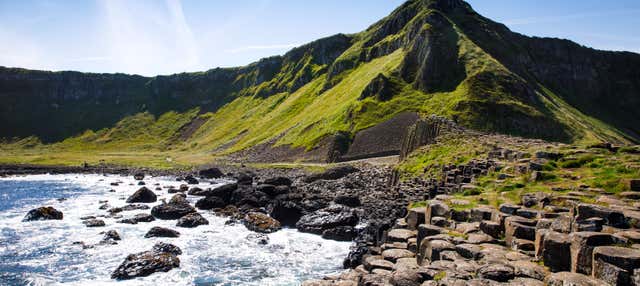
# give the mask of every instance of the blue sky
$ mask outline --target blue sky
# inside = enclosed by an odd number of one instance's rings
[[[224,67],[244,65],[263,57],[283,53],[295,46],[332,34],[358,32],[389,13],[404,1],[400,0],[334,0],[312,1],[288,0],[237,0],[231,1],[181,0],[67,0],[0,0],[0,65],[52,70],[76,70],[90,72],[119,72],[151,75],[204,70],[220,66]],[[469,0],[470,4],[480,13],[494,20],[507,24],[512,30],[529,35],[567,38],[584,45],[600,49],[640,52],[640,0],[603,1],[585,0],[541,1],[537,0]]]

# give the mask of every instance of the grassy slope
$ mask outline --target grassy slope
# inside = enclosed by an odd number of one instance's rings
[[[361,54],[403,39],[413,25],[419,25],[421,30],[433,29],[429,24],[420,24],[434,12],[429,10],[421,10],[395,33],[375,41],[376,34],[393,15],[373,25],[365,31],[354,36],[353,45],[337,58],[337,63],[347,63],[348,68],[335,75],[327,76],[327,66],[314,65],[310,55],[306,55],[297,63],[289,63],[272,80],[241,91],[237,98],[213,113],[198,114],[199,110],[195,109],[182,113],[170,112],[156,118],[148,113],[140,113],[123,119],[113,127],[95,131],[87,131],[83,134],[52,145],[40,145],[33,137],[10,144],[1,144],[0,162],[14,162],[48,164],[78,164],[84,161],[95,163],[105,160],[106,162],[137,165],[151,165],[164,168],[189,166],[207,162],[219,156],[275,140],[277,144],[287,144],[297,147],[311,148],[326,136],[341,131],[353,133],[388,119],[403,111],[414,111],[426,115],[434,114],[456,119],[459,123],[474,128],[492,131],[503,131],[492,123],[502,119],[484,111],[483,107],[497,106],[519,116],[536,119],[550,119],[567,131],[572,141],[589,142],[600,140],[626,141],[623,133],[574,109],[551,91],[541,86],[544,92],[537,95],[542,106],[524,101],[503,88],[500,81],[519,79],[500,63],[476,45],[458,27],[454,26],[458,39],[458,60],[464,64],[466,78],[451,92],[424,93],[398,76],[398,70],[405,57],[405,50],[401,48],[390,54],[365,62],[360,61]],[[374,97],[358,100],[363,89],[380,73],[388,77],[398,92],[390,100],[380,101]],[[291,87],[295,78],[305,76],[306,72],[313,80],[291,93],[283,92],[263,97],[259,91],[279,86]],[[178,139],[181,129],[197,117],[205,123],[186,141]],[[487,73],[498,82],[494,83],[484,80]],[[238,77],[237,81],[257,75],[245,74]],[[503,130],[517,135],[519,130]],[[303,68],[293,69],[294,64]]]

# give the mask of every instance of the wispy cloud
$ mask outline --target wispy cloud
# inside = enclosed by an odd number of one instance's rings
[[[106,43],[108,51],[106,58],[110,58],[110,63],[115,70],[146,75],[155,75],[161,73],[170,73],[191,70],[198,66],[199,62],[198,47],[184,14],[180,0],[165,0],[165,2],[139,2],[119,0],[105,0],[101,2],[105,18]]]
[[[257,50],[275,50],[288,49],[296,47],[301,45],[298,43],[294,43],[290,44],[286,44],[266,45],[255,45],[240,47],[228,50],[226,50],[226,52],[235,53],[239,53]]]
[[[564,22],[578,19],[598,17],[605,17],[627,15],[640,13],[640,9],[629,9],[631,10],[626,10],[606,11],[583,13],[554,16],[532,17],[519,18],[511,19],[507,19],[501,22],[507,25],[512,26],[529,25],[534,24],[547,23]]]

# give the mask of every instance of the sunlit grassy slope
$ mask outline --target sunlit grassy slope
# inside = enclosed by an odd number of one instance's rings
[[[483,48],[490,45],[473,42],[479,35],[467,33],[458,18],[462,15],[471,21],[485,21],[480,16],[467,13],[451,12],[452,17],[425,4],[430,1],[408,1],[390,15],[361,33],[347,36],[339,35],[318,41],[291,51],[279,62],[266,59],[246,67],[228,70],[231,84],[220,87],[206,83],[223,76],[206,76],[212,74],[225,74],[224,70],[179,75],[198,88],[190,88],[205,100],[209,91],[224,102],[204,103],[191,109],[161,113],[142,112],[124,117],[114,125],[98,130],[88,130],[57,143],[42,144],[34,137],[7,140],[0,144],[0,163],[23,163],[76,165],[86,161],[93,164],[100,162],[162,168],[187,167],[206,163],[232,153],[266,143],[311,149],[328,136],[340,133],[352,136],[359,131],[375,125],[406,111],[413,111],[425,116],[434,114],[453,119],[461,125],[478,130],[569,142],[609,141],[625,143],[633,140],[624,133],[592,116],[588,116],[565,101],[563,96],[540,83],[528,80],[512,71]],[[420,55],[435,53],[429,60],[448,58],[459,68],[460,78],[444,78],[432,88],[424,78],[441,70],[428,70],[421,80],[415,67],[431,68]],[[391,97],[382,99],[376,96],[362,97],[363,92],[380,74],[387,78]],[[445,49],[437,49],[441,42],[452,46]],[[450,82],[455,84],[450,88],[441,88]],[[455,68],[444,64],[437,69]]]

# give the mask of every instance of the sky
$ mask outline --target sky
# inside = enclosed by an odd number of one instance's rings
[[[296,46],[337,33],[354,33],[362,30],[387,15],[404,1],[400,0],[334,0],[312,1],[288,0],[128,0],[0,0],[0,66],[50,70],[74,70],[86,72],[118,72],[150,76],[154,75],[206,70],[217,67],[243,66],[264,57],[281,54]],[[527,35],[567,38],[589,47],[607,50],[624,50],[640,53],[640,0],[619,0],[615,1],[583,0],[544,1],[534,0],[468,0],[474,9],[484,16],[505,24],[512,30]]]

